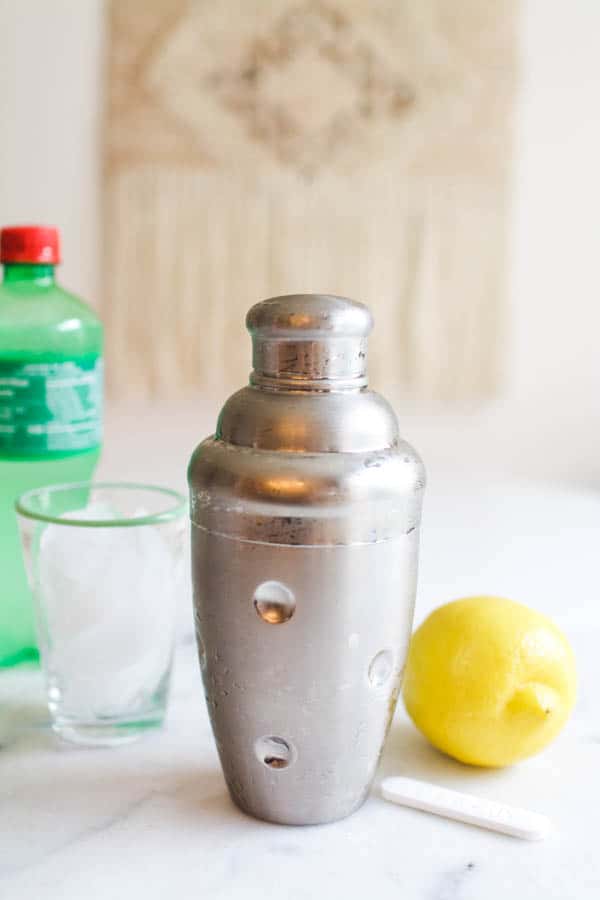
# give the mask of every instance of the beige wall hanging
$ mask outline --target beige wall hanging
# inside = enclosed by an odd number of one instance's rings
[[[515,61],[515,2],[499,4],[488,0],[330,0],[221,0],[217,1],[113,0],[109,20],[109,107],[106,158],[106,282],[104,292],[112,391],[170,396],[198,385],[222,395],[244,383],[248,375],[249,343],[242,323],[246,309],[258,299],[282,292],[325,291],[364,299],[376,315],[371,367],[373,383],[428,404],[470,404],[490,397],[498,379],[504,283],[506,216]]]

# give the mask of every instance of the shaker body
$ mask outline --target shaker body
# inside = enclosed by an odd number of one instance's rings
[[[424,476],[421,459],[398,435],[394,414],[384,400],[366,389],[322,392],[288,389],[273,392],[252,385],[232,397],[222,412],[216,435],[199,444],[190,463],[193,583],[199,654],[210,718],[229,791],[238,806],[256,817],[285,824],[315,824],[342,818],[360,806],[369,791],[396,703],[411,632],[416,580],[419,524]]]

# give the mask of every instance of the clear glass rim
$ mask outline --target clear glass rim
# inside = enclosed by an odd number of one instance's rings
[[[178,519],[188,511],[188,500],[184,495],[173,489],[151,484],[131,482],[104,482],[81,481],[77,482],[64,483],[31,489],[22,494],[15,502],[15,510],[20,516],[33,520],[58,525],[94,528],[129,527],[160,524]],[[165,509],[158,512],[138,517],[126,517],[94,519],[80,518],[66,514],[59,517],[29,508],[28,503],[34,497],[84,488],[95,489],[107,489],[133,491],[144,491],[160,494],[171,499],[173,503]]]

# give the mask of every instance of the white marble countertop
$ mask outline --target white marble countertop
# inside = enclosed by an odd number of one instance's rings
[[[40,672],[19,670],[0,673],[0,898],[82,900],[222,898],[250,900],[375,897],[379,900],[491,900],[513,896],[519,900],[583,900],[600,897],[600,862],[597,845],[600,828],[600,703],[600,613],[597,564],[600,541],[600,493],[468,480],[467,493],[447,479],[432,479],[426,506],[417,623],[435,606],[461,595],[486,592],[512,596],[553,616],[575,646],[581,683],[577,709],[563,734],[544,754],[506,771],[483,771],[463,766],[437,753],[419,736],[399,705],[372,796],[355,816],[333,825],[303,828],[276,826],[255,821],[238,812],[227,796],[207,718],[187,606],[182,617],[170,709],[165,730],[114,751],[60,746],[49,732]],[[397,772],[540,811],[551,818],[555,827],[545,842],[529,843],[387,804],[377,795],[380,776]]]

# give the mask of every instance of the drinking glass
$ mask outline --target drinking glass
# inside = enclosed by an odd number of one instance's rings
[[[25,563],[33,596],[39,645],[53,729],[61,737],[81,744],[106,745],[125,743],[162,724],[166,708],[173,652],[176,597],[182,584],[183,548],[188,500],[179,493],[162,487],[127,483],[86,483],[46,486],[25,492],[16,503]]]

